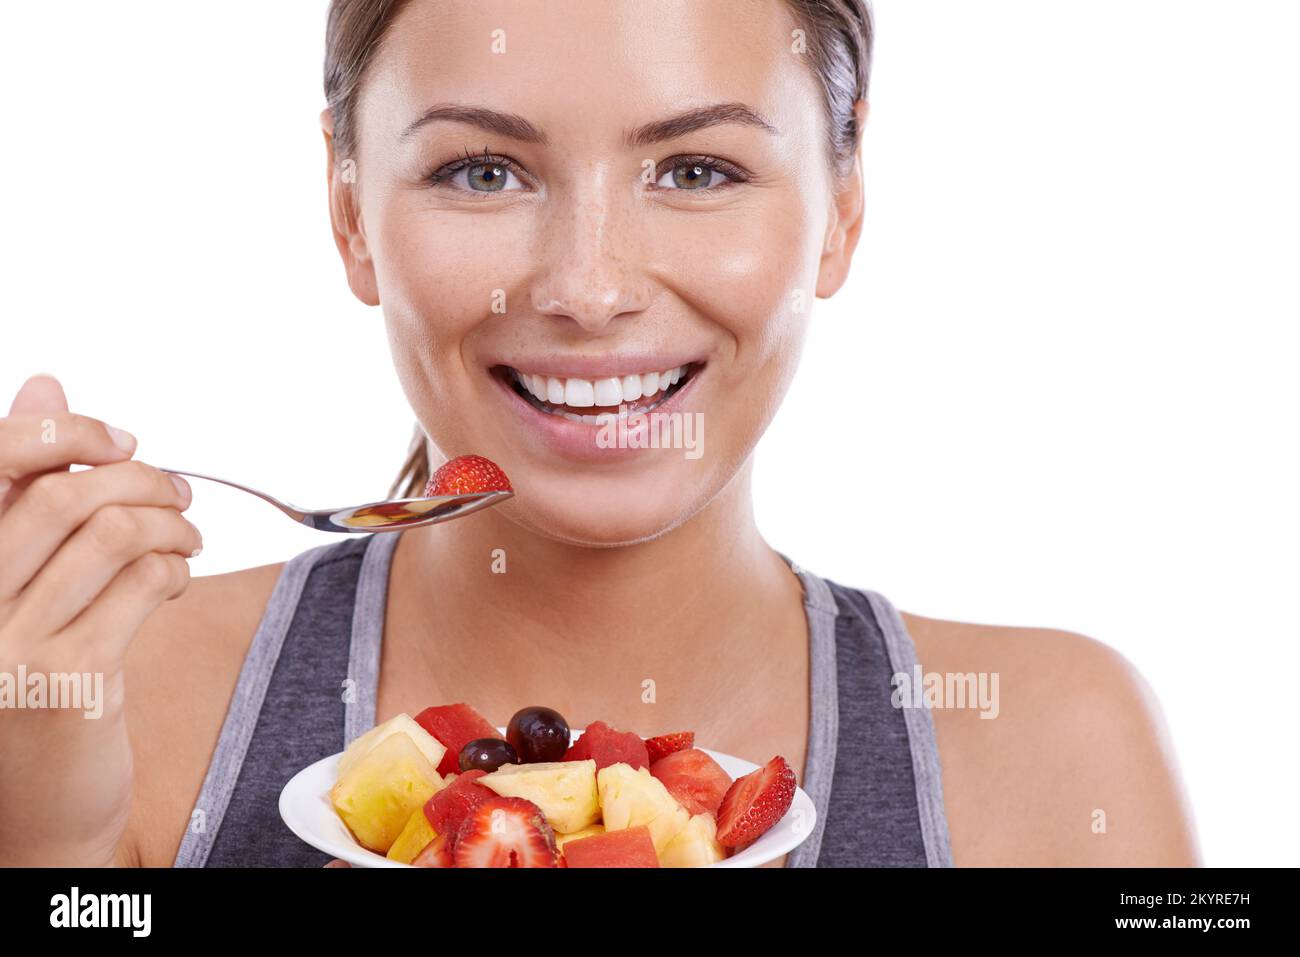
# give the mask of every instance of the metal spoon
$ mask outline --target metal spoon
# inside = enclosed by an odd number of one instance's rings
[[[393,531],[448,521],[494,505],[512,496],[513,492],[505,491],[387,500],[350,507],[317,510],[299,508],[256,489],[231,481],[200,473],[160,467],[165,472],[220,483],[251,494],[271,504],[298,523],[323,531],[342,533],[360,533]]]

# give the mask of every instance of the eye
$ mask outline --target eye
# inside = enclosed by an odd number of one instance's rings
[[[745,182],[748,177],[744,170],[728,161],[709,156],[678,156],[670,159],[660,166],[656,187],[667,190],[700,192],[724,187],[729,184]]]
[[[514,170],[514,163],[507,158],[484,154],[473,157],[468,156],[442,167],[428,178],[433,185],[446,185],[453,189],[469,192],[486,193],[512,191],[526,188]]]
[[[496,192],[522,188],[517,176],[513,172],[507,164],[494,163],[477,163],[457,170],[449,180],[460,188],[483,192]]]

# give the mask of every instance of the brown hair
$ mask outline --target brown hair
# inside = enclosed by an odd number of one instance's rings
[[[869,0],[786,0],[805,35],[804,47],[820,85],[827,121],[828,156],[837,181],[850,173],[861,133],[853,109],[856,101],[867,99],[874,30]],[[334,125],[334,144],[336,161],[349,157],[356,147],[356,106],[364,76],[390,27],[410,0],[331,0],[327,21],[324,88]],[[421,494],[430,471],[426,438],[418,423],[405,461],[389,492],[389,497],[413,497]]]

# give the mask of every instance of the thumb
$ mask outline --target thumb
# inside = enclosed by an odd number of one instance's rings
[[[16,395],[10,407],[9,414],[35,414],[65,412],[69,409],[64,391],[58,380],[49,374],[38,374],[27,379]]]

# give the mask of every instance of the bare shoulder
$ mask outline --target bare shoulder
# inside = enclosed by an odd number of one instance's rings
[[[963,676],[968,687],[983,679],[992,707],[936,707],[933,711],[955,865],[973,866],[1191,866],[1199,863],[1190,811],[1158,700],[1130,661],[1105,644],[1077,633],[1052,629],[970,624],[903,614],[925,674]]]
[[[190,819],[244,659],[283,565],[273,564],[192,579],[184,594],[160,606],[148,619],[131,646],[126,665],[127,713],[135,763],[135,801],[125,843],[126,858],[146,866],[170,866]]]

